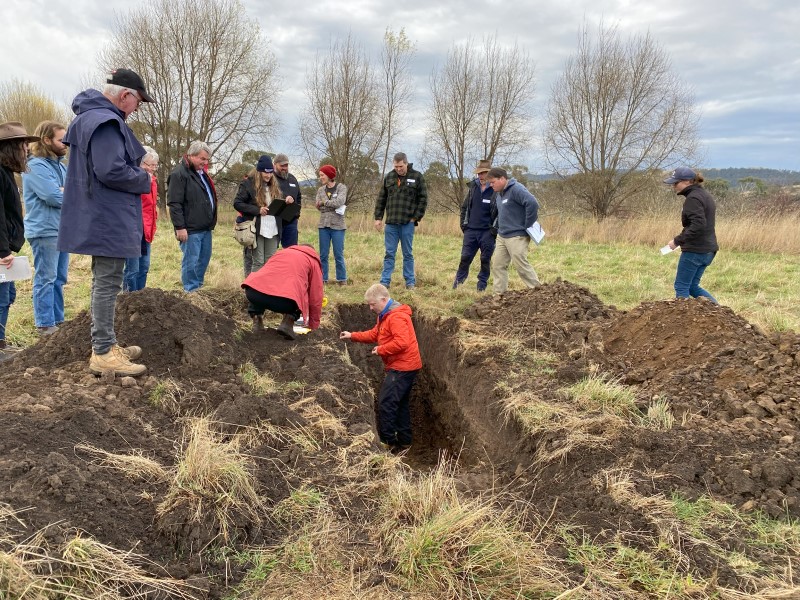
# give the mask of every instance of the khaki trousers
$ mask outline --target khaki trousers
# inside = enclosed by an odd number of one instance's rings
[[[493,293],[504,293],[508,287],[508,266],[512,261],[524,284],[530,288],[540,285],[537,274],[527,259],[530,241],[530,237],[526,235],[508,238],[497,237],[495,251],[492,258],[491,269],[493,280]]]

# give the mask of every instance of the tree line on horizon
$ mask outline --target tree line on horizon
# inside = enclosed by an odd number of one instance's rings
[[[516,41],[501,45],[497,34],[453,44],[429,78],[429,99],[425,116],[426,141],[420,152],[433,203],[441,210],[458,211],[477,160],[487,158],[527,184],[537,180],[519,160],[536,142],[542,145],[547,168],[576,200],[576,207],[600,220],[618,213],[647,187],[643,182],[679,164],[692,164],[698,145],[698,114],[691,89],[674,75],[668,54],[648,33],[623,37],[617,29],[600,24],[595,30],[583,23],[576,48],[553,85],[539,136],[536,132],[532,107],[535,90],[535,63],[529,51]],[[147,0],[116,17],[111,41],[99,57],[98,69],[105,72],[122,65],[140,72],[157,104],[144,105],[128,119],[139,140],[157,150],[161,160],[158,176],[161,191],[166,190],[166,178],[192,140],[203,139],[212,147],[216,175],[236,183],[245,176],[270,140],[279,120],[280,72],[261,27],[238,0]],[[416,94],[409,75],[417,47],[403,30],[386,29],[379,57],[371,56],[353,33],[332,39],[327,49],[319,50],[308,70],[298,135],[304,161],[311,165],[334,164],[354,206],[372,204],[383,174],[391,168],[391,159]],[[21,121],[31,132],[42,119],[69,122],[69,112],[30,84],[13,80],[0,87],[0,119]],[[772,178],[747,173],[734,182],[710,169],[707,174],[735,185],[748,176],[771,184]]]

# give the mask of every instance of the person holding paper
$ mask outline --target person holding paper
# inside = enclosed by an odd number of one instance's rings
[[[203,141],[195,141],[190,144],[186,154],[173,170],[168,179],[167,186],[167,201],[174,230],[182,252],[181,279],[185,292],[192,292],[203,286],[205,274],[212,256],[212,233],[216,225],[218,211],[216,189],[208,173],[208,166],[211,159],[211,147]]]
[[[41,140],[31,144],[31,158],[28,163],[29,171],[23,175],[23,196],[25,207],[25,236],[32,250],[35,269],[32,294],[34,321],[39,335],[51,335],[64,320],[64,302],[63,289],[68,277],[69,254],[58,250],[57,243],[67,169],[63,162],[68,150],[63,141],[67,128],[59,122],[47,120],[38,124],[35,133]]]
[[[255,220],[256,236],[256,245],[253,249],[251,272],[257,272],[277,251],[283,225],[282,219],[270,213],[270,209],[275,210],[275,201],[282,198],[280,188],[274,173],[274,166],[271,158],[267,155],[262,155],[259,159],[255,168],[240,185],[234,201],[234,208],[242,215],[245,220]]]
[[[323,283],[328,283],[329,267],[328,261],[331,243],[333,246],[337,284],[346,285],[347,281],[347,275],[344,257],[344,244],[346,227],[344,215],[346,206],[347,188],[344,184],[335,181],[337,172],[333,165],[323,165],[319,171],[319,180],[323,184],[317,191],[315,201],[316,208],[320,211],[320,220],[318,226],[320,255],[322,268]]]
[[[0,214],[0,276],[9,269],[14,261],[14,252],[19,252],[25,241],[21,201],[18,188],[13,174],[27,171],[28,142],[38,142],[40,138],[35,136],[29,136],[21,123],[17,122],[0,123],[0,196],[4,207]],[[10,306],[16,298],[16,290],[14,281],[6,281],[3,276],[0,280],[0,360],[11,358],[11,350],[6,341],[6,327]]]
[[[463,235],[461,258],[453,286],[454,289],[465,282],[468,276],[470,266],[476,254],[480,249],[480,268],[477,279],[477,292],[485,291],[490,274],[491,259],[496,246],[495,237],[491,232],[492,217],[491,219],[494,191],[487,181],[487,174],[491,168],[491,161],[483,158],[478,164],[474,172],[476,177],[468,184],[468,190],[461,208],[460,217],[460,224]]]
[[[668,243],[668,247],[674,249],[681,246],[681,256],[678,263],[674,287],[677,298],[704,297],[716,304],[716,299],[698,284],[705,270],[713,261],[719,249],[715,233],[715,217],[716,207],[714,199],[701,185],[704,180],[702,175],[686,167],[681,167],[674,170],[664,183],[672,186],[677,195],[684,197],[681,218],[683,228],[681,233]]]
[[[494,293],[504,293],[508,286],[508,266],[512,261],[524,284],[530,288],[540,285],[537,274],[528,261],[527,255],[531,238],[527,230],[537,221],[539,205],[537,199],[520,183],[514,178],[509,178],[507,172],[501,168],[495,167],[489,170],[487,177],[492,188],[495,192],[495,207],[493,211],[493,226],[497,231],[496,247],[492,260],[491,269]]]

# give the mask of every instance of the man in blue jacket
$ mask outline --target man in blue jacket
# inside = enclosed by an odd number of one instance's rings
[[[512,262],[526,286],[532,288],[540,285],[536,272],[527,259],[528,250],[531,239],[526,230],[536,222],[539,208],[538,201],[527,189],[514,178],[510,178],[504,169],[495,167],[489,170],[487,176],[490,184],[495,193],[495,214],[494,223],[497,230],[496,247],[491,266],[494,293],[504,293],[508,287],[508,266]]]
[[[127,69],[118,69],[112,72],[103,91],[89,89],[77,95],[71,107],[76,116],[69,126],[63,141],[71,150],[64,191],[61,220],[58,239],[58,251],[92,256],[91,318],[92,355],[88,366],[95,375],[112,370],[117,375],[140,375],[146,371],[146,366],[131,362],[141,355],[142,349],[136,346],[122,347],[117,344],[114,328],[116,298],[122,288],[125,260],[140,255],[143,232],[141,194],[150,192],[150,175],[138,166],[146,152],[124,120],[144,102],[153,102],[139,74]]]
[[[490,274],[491,258],[495,249],[495,237],[491,232],[493,199],[494,191],[487,181],[487,174],[491,168],[491,160],[484,159],[479,161],[478,165],[475,171],[475,177],[468,185],[468,190],[460,211],[460,225],[464,236],[462,245],[461,258],[453,286],[454,289],[466,281],[470,266],[476,254],[480,249],[480,269],[477,280],[477,292],[485,291]]]

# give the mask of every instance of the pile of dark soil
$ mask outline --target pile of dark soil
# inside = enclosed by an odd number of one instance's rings
[[[644,511],[618,502],[596,482],[603,473],[625,468],[642,495],[712,496],[746,509],[762,509],[772,515],[800,516],[800,453],[796,448],[800,410],[800,335],[765,336],[728,309],[702,301],[649,302],[627,313],[605,305],[590,291],[562,280],[535,289],[484,297],[467,310],[464,319],[434,319],[415,312],[415,325],[425,365],[411,403],[416,441],[404,461],[422,471],[434,466],[442,454],[458,457],[463,493],[476,494],[503,488],[511,502],[523,501],[532,511],[610,538],[620,531],[657,536]],[[158,518],[155,510],[166,492],[166,484],[135,480],[100,465],[75,445],[85,442],[112,453],[138,451],[168,467],[173,466],[182,441],[184,417],[203,414],[223,423],[229,436],[264,423],[277,427],[312,428],[312,415],[322,412],[343,426],[326,431],[320,443],[304,448],[277,438],[248,449],[266,505],[273,507],[304,481],[335,487],[338,460],[355,438],[373,430],[373,401],[384,374],[369,345],[339,342],[338,329],[361,330],[373,327],[375,316],[362,306],[341,306],[325,315],[323,328],[289,343],[273,333],[250,334],[244,298],[238,292],[206,291],[191,296],[150,289],[119,297],[116,332],[122,345],[142,345],[148,374],[140,378],[95,377],[88,372],[90,318],[84,313],[18,356],[0,377],[0,501],[18,509],[32,507],[25,515],[26,526],[7,524],[14,533],[29,535],[42,527],[55,542],[77,527],[112,547],[135,550],[204,589],[202,597],[219,598],[243,576],[231,563],[200,553],[219,533],[210,520],[197,523],[180,513]],[[669,401],[677,421],[671,430],[655,431],[632,424],[590,434],[605,437],[603,444],[577,444],[557,460],[541,460],[566,443],[570,433],[560,426],[532,435],[502,410],[508,391],[500,384],[513,370],[526,372],[528,392],[556,407],[568,402],[560,389],[598,370],[635,387],[643,411],[655,396]],[[244,518],[236,522],[233,543],[242,546],[273,543],[287,533],[272,522],[254,523]],[[512,339],[526,352],[548,353],[553,369],[538,369],[499,351],[499,342]],[[368,523],[369,505],[351,497],[341,509],[349,523]],[[275,384],[258,392],[244,380],[242,365],[250,363]],[[172,403],[154,402],[154,392],[170,384]],[[710,577],[715,566],[691,555],[693,565]],[[734,575],[721,573],[720,581],[737,586]]]

